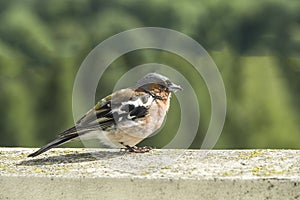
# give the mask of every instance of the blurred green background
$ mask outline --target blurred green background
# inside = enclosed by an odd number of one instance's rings
[[[198,41],[209,53],[218,66],[225,84],[227,96],[227,116],[223,132],[215,148],[300,148],[300,142],[300,0],[281,1],[277,0],[259,0],[249,1],[233,0],[229,3],[219,0],[188,0],[166,1],[160,0],[138,1],[129,0],[117,1],[95,0],[11,0],[0,0],[0,146],[20,146],[25,147],[42,145],[50,141],[60,132],[74,124],[72,116],[72,90],[76,73],[87,54],[98,44],[114,34],[133,28],[149,26],[170,28],[184,33]],[[198,134],[190,148],[199,148],[208,126],[210,115],[210,102],[207,90],[201,79],[195,75],[193,68],[184,59],[169,53],[152,50],[130,52],[114,62],[100,82],[97,97],[101,98],[111,93],[115,83],[123,74],[134,66],[150,62],[159,62],[176,68],[190,80],[198,97],[201,110],[201,119]],[[167,122],[161,133],[143,142],[144,144],[160,147],[169,141],[178,127]],[[177,116],[180,110],[176,109],[178,104],[177,99],[173,98],[169,116]]]

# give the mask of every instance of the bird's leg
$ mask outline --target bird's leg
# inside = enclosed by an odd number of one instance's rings
[[[153,147],[148,146],[140,147],[134,146],[132,147],[128,145],[126,145],[126,151],[129,152],[138,153],[142,153],[148,152],[153,149],[151,148]]]

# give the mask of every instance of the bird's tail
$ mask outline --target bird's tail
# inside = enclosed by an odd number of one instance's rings
[[[30,157],[34,157],[39,155],[49,150],[54,147],[61,145],[66,142],[75,138],[78,137],[78,133],[74,132],[76,133],[70,133],[72,134],[65,135],[57,139],[56,139],[53,141],[44,146],[37,151],[27,156]]]

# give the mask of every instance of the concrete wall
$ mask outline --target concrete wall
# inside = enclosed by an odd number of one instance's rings
[[[210,151],[198,150],[154,150],[150,153],[141,154],[127,153],[109,149],[56,149],[33,159],[25,157],[35,149],[15,148],[0,148],[0,200],[7,199],[128,199],[232,199],[300,199],[300,151],[292,150],[214,150]]]

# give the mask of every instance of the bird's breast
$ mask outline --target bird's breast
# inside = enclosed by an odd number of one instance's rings
[[[169,107],[169,99],[165,100],[166,101],[160,100],[154,100],[150,106],[147,113],[144,117],[133,120],[125,120],[117,123],[117,129],[111,132],[106,135],[114,144],[120,143],[124,145],[134,146],[158,130],[162,125],[164,121],[167,111]]]

